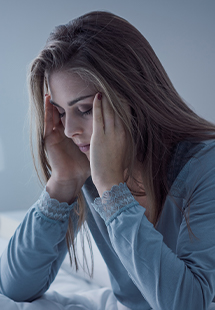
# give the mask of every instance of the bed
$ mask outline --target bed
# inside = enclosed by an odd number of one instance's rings
[[[30,303],[26,302],[16,302],[0,294],[0,309],[3,310],[60,310],[131,310],[119,303],[112,292],[109,278],[106,266],[92,238],[91,238],[94,257],[94,265],[95,267],[93,280],[81,269],[76,273],[73,268],[71,268],[68,254],[66,257],[55,280],[52,284],[47,292],[40,298]],[[0,237],[0,255],[7,245],[8,240]],[[208,310],[215,310],[215,303],[212,303]]]
[[[41,310],[45,309],[58,310],[129,310],[129,309],[120,304],[116,299],[111,289],[110,283],[106,266],[94,242],[91,237],[94,256],[94,262],[95,270],[93,280],[81,269],[76,273],[70,265],[69,256],[66,257],[55,280],[52,284],[47,292],[40,298],[30,303],[26,302],[15,302],[7,297],[0,294],[0,310]],[[7,239],[0,237],[0,255],[7,245],[8,241]]]

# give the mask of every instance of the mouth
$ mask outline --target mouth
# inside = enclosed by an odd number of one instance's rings
[[[89,151],[90,147],[90,144],[86,144],[88,145],[78,145],[79,148],[81,152],[85,153]]]

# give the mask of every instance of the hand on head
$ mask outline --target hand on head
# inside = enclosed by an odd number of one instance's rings
[[[92,179],[101,197],[105,190],[110,190],[113,185],[117,185],[121,182],[124,183],[124,172],[126,168],[126,134],[122,122],[113,109],[105,96],[99,93],[94,97],[93,108],[93,133],[91,138],[90,159],[91,173]]]
[[[125,131],[122,122],[113,109],[105,96],[97,93],[93,102],[93,131],[90,143],[90,164],[85,154],[81,152],[78,146],[74,143],[72,139],[67,137],[64,133],[65,129],[61,121],[58,110],[50,103],[50,95],[46,96],[45,101],[45,131],[44,136],[46,149],[52,170],[52,174],[51,178],[58,182],[68,184],[77,184],[81,187],[89,175],[91,170],[92,179],[100,195],[106,190],[110,190],[112,186],[124,181],[125,160],[126,150],[126,140]]]
[[[90,168],[89,161],[85,155],[79,150],[78,146],[74,143],[72,139],[68,138],[64,133],[64,128],[60,118],[59,113],[55,107],[50,103],[50,96],[48,95],[45,99],[45,126],[44,135],[45,147],[48,157],[52,172],[51,177],[51,182],[63,185],[67,187],[75,187],[78,185],[76,192],[78,192],[90,174]]]

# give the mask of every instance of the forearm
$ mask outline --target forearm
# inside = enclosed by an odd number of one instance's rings
[[[48,288],[54,279],[67,252],[66,240],[65,240],[71,208],[69,205],[66,211],[66,204],[62,210],[56,204],[52,210],[53,200],[45,201],[43,194],[41,197],[29,211],[11,239],[6,250],[2,255],[0,268],[1,276],[0,292],[17,301],[33,300],[43,294]],[[45,213],[46,206],[48,208]]]
[[[138,204],[126,188],[121,188],[118,196],[116,187],[113,194],[109,193],[103,197],[102,204],[100,199],[96,199],[95,208],[105,220],[112,245],[128,274],[138,289],[148,302],[153,309],[182,309],[186,308],[193,309],[207,309],[213,295],[211,288],[215,285],[214,272],[214,261],[213,256],[214,242],[212,239],[205,249],[206,239],[208,243],[207,232],[202,235],[201,242],[191,242],[189,236],[186,225],[186,221],[184,220],[185,229],[178,239],[177,244],[181,243],[181,249],[175,253],[163,242],[163,236],[147,219],[145,215],[145,209]],[[141,309],[141,304],[135,304],[130,308]],[[207,213],[200,218],[208,222]],[[124,301],[126,305],[126,297],[128,292],[124,291]],[[121,282],[126,279],[120,274]],[[207,224],[209,232],[212,228]],[[205,208],[211,204],[205,203]],[[186,259],[189,256],[192,260]],[[194,223],[196,218],[194,215]]]

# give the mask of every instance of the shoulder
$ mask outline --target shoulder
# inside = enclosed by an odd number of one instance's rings
[[[215,169],[215,140],[208,140],[200,143],[201,147],[199,151],[193,155],[189,162],[188,161],[189,166],[189,170],[193,169],[193,173],[196,172],[196,173],[200,172],[204,172],[207,170],[212,168]]]
[[[209,186],[209,183],[214,185],[214,192],[215,190],[215,140],[206,140],[208,141],[203,141],[199,143],[196,147],[196,151],[189,159],[178,175],[173,184],[171,190],[171,195],[185,198],[191,194],[196,188],[201,186],[204,187]]]

